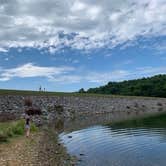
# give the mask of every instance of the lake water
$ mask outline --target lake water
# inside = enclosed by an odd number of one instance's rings
[[[128,121],[115,124],[110,123],[90,126],[82,129],[78,129],[70,131],[66,131],[62,132],[59,136],[60,140],[66,147],[69,153],[78,157],[78,166],[166,166],[166,115],[161,115],[154,117],[141,119],[139,120]]]

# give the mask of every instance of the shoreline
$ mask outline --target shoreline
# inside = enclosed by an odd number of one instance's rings
[[[49,128],[45,126],[37,132],[31,134],[29,138],[24,137],[26,136],[22,136],[16,137],[11,139],[10,142],[0,144],[0,166],[24,166],[28,165],[37,166],[74,166],[76,163],[76,158],[68,154],[66,149],[63,145],[63,144],[59,143],[58,137],[58,133],[55,129]]]

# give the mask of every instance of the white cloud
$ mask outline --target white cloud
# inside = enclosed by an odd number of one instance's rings
[[[75,1],[71,8],[71,11],[74,12],[78,11],[83,10],[86,8],[86,5],[83,3],[79,1]]]
[[[53,47],[49,47],[49,50],[50,54],[56,54],[54,53],[58,50],[57,49]]]
[[[8,52],[8,50],[4,48],[0,48],[0,52]]]
[[[5,69],[1,69],[0,72],[0,81],[6,81],[16,77],[22,78],[37,77],[45,77],[49,79],[50,79],[59,75],[69,73],[67,72],[71,71],[75,69],[72,67],[45,67],[37,66],[31,63],[28,63],[21,66],[19,66],[15,68]]]
[[[8,50],[8,48],[15,47],[24,47],[49,48],[51,53],[64,46],[68,46],[77,49],[86,49],[97,48],[105,46],[113,47],[119,44],[129,41],[131,42],[141,36],[147,37],[158,36],[162,36],[166,35],[166,21],[165,17],[166,13],[166,0],[125,0],[103,0],[105,1],[97,0],[62,0],[48,0],[50,1],[40,0],[36,1],[32,0],[15,0],[9,1],[0,0],[0,51]],[[61,31],[65,35],[59,35]],[[75,32],[75,35],[70,35]]]

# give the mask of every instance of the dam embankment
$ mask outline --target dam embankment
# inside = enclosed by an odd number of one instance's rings
[[[84,117],[94,115],[100,116],[108,113],[115,114],[121,114],[121,119],[133,116],[141,116],[145,114],[152,114],[160,112],[161,113],[166,111],[166,98],[139,97],[117,96],[95,96],[89,95],[83,96],[85,95],[57,96],[48,96],[42,95],[38,96],[22,95],[0,95],[0,121],[2,121],[19,118],[24,112],[26,108],[25,103],[25,99],[29,98],[32,102],[33,107],[40,109],[47,120],[50,120],[58,116],[62,118],[69,118]],[[57,106],[61,105],[60,106],[64,109],[59,111],[58,112]]]

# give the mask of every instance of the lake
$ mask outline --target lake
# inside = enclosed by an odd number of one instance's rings
[[[166,166],[166,115],[158,115],[152,117],[115,123],[97,124],[83,128],[78,129],[76,125],[76,129],[64,130],[59,136],[60,140],[68,150],[69,154],[74,155],[78,158],[78,166]]]

